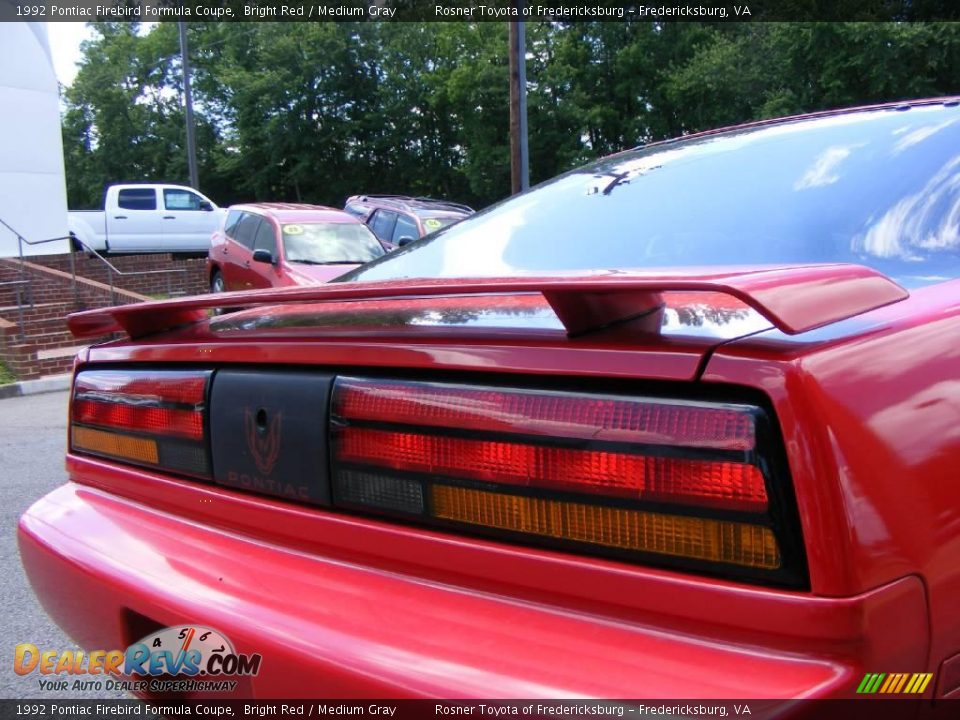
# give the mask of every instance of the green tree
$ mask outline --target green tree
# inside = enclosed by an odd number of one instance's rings
[[[137,24],[119,23],[95,23],[96,37],[82,45],[83,59],[74,83],[66,92],[63,128],[68,199],[72,207],[92,207],[99,204],[104,186],[111,183],[129,181],[153,181],[186,182],[188,177],[184,138],[185,134],[175,25],[160,23],[146,36],[139,35]],[[201,165],[209,174],[213,172],[219,136],[216,129],[200,113],[198,117],[199,156]]]

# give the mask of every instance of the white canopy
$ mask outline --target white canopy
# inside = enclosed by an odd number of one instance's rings
[[[58,85],[52,62],[45,25],[41,23],[0,23],[0,218],[30,241],[67,235],[67,206],[59,106]],[[16,256],[18,252],[16,237],[0,225],[0,257]],[[69,249],[66,241],[31,247],[25,246],[25,253],[33,255],[65,252]]]

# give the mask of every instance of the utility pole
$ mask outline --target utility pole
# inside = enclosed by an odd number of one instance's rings
[[[186,122],[186,136],[189,174],[191,187],[199,190],[199,182],[197,165],[192,96],[187,35],[186,30],[186,24],[179,20],[178,24],[182,66]]]
[[[529,172],[526,103],[525,40],[525,24],[521,22],[509,22],[508,27],[510,95],[511,187],[512,195],[524,191],[529,188]],[[522,12],[523,4],[522,0],[518,0],[514,5]]]
[[[527,107],[526,61],[525,40],[525,21],[517,22],[518,29],[517,33],[518,55],[519,114],[520,153],[521,175],[521,191],[529,190],[529,159],[528,140]],[[518,5],[522,11],[523,1],[519,0]]]

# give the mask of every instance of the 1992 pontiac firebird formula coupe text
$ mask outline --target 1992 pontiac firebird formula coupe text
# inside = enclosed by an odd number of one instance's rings
[[[67,482],[23,515],[18,532],[23,563],[47,612],[85,648],[120,648],[159,628],[191,624],[217,629],[242,654],[261,653],[260,669],[235,691],[262,697],[852,697],[865,673],[932,673],[924,698],[960,695],[960,131],[958,102],[941,100],[815,115],[702,134],[618,154],[545,183],[324,286],[191,298],[84,312],[69,319],[79,338],[123,331],[130,337],[93,346],[78,358],[72,392]],[[209,318],[212,306],[248,309]]]

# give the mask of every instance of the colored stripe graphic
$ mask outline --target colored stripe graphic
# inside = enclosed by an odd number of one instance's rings
[[[879,687],[881,682],[886,676],[886,674],[880,673],[867,673],[864,677],[857,691],[858,693],[865,694],[872,694],[876,692]]]
[[[892,685],[899,679],[898,674],[890,674],[879,690],[879,692],[884,694],[889,692]]]
[[[866,673],[856,690],[856,694],[921,694],[925,692],[933,677],[933,673]]]
[[[900,673],[900,677],[899,681],[894,689],[891,691],[895,693],[900,693],[902,689],[907,681],[909,674],[905,673]]]
[[[911,678],[904,691],[904,693],[921,694],[925,691],[927,686],[932,678],[932,673],[916,673]]]

